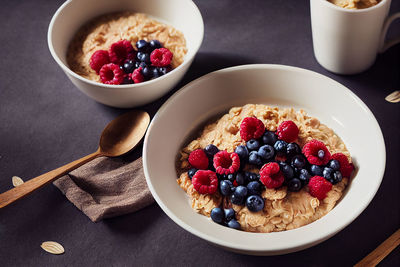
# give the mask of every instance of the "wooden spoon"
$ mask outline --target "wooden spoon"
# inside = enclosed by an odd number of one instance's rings
[[[108,124],[103,131],[100,138],[99,147],[96,152],[44,174],[30,180],[10,190],[0,194],[0,209],[27,195],[47,184],[54,181],[58,178],[71,171],[99,156],[116,157],[126,153],[133,149],[141,140],[145,133],[150,121],[150,117],[148,113],[143,111],[132,111],[119,116]]]

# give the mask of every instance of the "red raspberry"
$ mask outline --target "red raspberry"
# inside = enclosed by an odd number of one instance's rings
[[[132,81],[136,84],[136,83],[140,83],[144,81],[144,77],[142,73],[142,67],[140,67],[136,69],[132,72],[131,76],[130,76]]]
[[[102,83],[107,84],[113,85],[117,85],[122,83],[124,79],[124,72],[122,71],[118,65],[111,63],[105,65],[101,68],[99,73],[100,77]]]
[[[320,200],[324,199],[329,191],[332,189],[332,184],[324,178],[320,176],[313,176],[310,180],[308,184],[309,190],[310,195],[317,198]]]
[[[350,178],[351,174],[354,169],[354,165],[348,161],[348,160],[347,156],[341,153],[336,153],[332,155],[332,159],[339,161],[340,167],[340,171],[343,177],[345,177]]]
[[[89,62],[91,68],[96,71],[97,74],[99,74],[99,72],[103,65],[110,63],[110,61],[108,51],[104,50],[96,50],[92,55]]]
[[[190,153],[188,161],[194,168],[206,170],[207,169],[209,164],[209,160],[206,154],[203,149],[198,149],[196,150],[195,150]]]
[[[264,133],[265,132],[265,128],[264,123],[260,120],[254,117],[247,117],[245,118],[244,118],[240,126],[240,135],[243,140],[247,142],[251,139],[257,139],[261,137]]]
[[[222,175],[225,174],[232,174],[239,170],[240,166],[240,159],[237,153],[229,153],[226,151],[219,151],[219,152],[215,154],[213,158],[213,162],[214,168],[215,168],[217,173]]]
[[[315,165],[326,165],[331,158],[331,155],[324,143],[315,139],[312,140],[305,144],[302,150],[303,153],[306,157],[309,163]]]
[[[284,180],[284,176],[280,169],[279,165],[275,162],[271,162],[266,164],[260,169],[260,179],[263,184],[268,188],[277,188],[281,186],[283,184]]]
[[[159,67],[163,67],[168,66],[171,62],[173,55],[171,51],[166,48],[160,48],[152,51],[150,55],[150,59],[153,66]]]
[[[192,178],[192,183],[196,191],[200,193],[201,194],[212,194],[216,192],[218,187],[218,179],[215,172],[214,172],[210,170],[198,170]]]
[[[278,127],[276,133],[278,135],[279,139],[284,141],[288,143],[295,141],[297,139],[299,132],[299,130],[296,124],[292,121],[283,121]]]
[[[131,43],[127,40],[122,40],[112,44],[109,50],[109,55],[111,62],[120,65],[127,59],[128,55],[134,51],[134,49]]]

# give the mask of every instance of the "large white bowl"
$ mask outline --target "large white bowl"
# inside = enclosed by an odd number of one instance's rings
[[[178,91],[162,106],[153,119],[145,138],[143,152],[144,171],[148,185],[156,201],[168,216],[179,225],[193,234],[219,246],[236,252],[259,255],[269,255],[289,253],[310,247],[331,237],[353,221],[368,205],[377,191],[382,179],[385,167],[385,145],[379,125],[371,112],[363,102],[347,88],[332,79],[314,72],[298,68],[279,65],[245,65],[225,69],[208,74],[190,83]],[[210,219],[195,212],[191,208],[186,195],[176,182],[175,160],[178,152],[191,132],[208,118],[235,105],[242,105],[247,103],[262,103],[282,107],[302,108],[333,129],[344,141],[358,169],[343,197],[334,209],[322,218],[308,225],[293,230],[265,234],[238,231],[213,223]]]
[[[204,26],[202,17],[196,5],[190,0],[75,0],[67,0],[55,13],[50,23],[48,31],[48,45],[51,53],[54,59],[77,88],[90,97],[99,102],[111,106],[125,108],[137,106],[145,104],[155,100],[169,91],[179,82],[190,66],[202,42],[204,33]],[[89,20],[97,16],[107,13],[115,12],[118,11],[134,11],[147,14],[178,29],[184,34],[188,51],[182,64],[172,71],[159,78],[138,84],[120,85],[108,85],[96,82],[86,79],[70,70],[66,61],[67,48],[72,38],[79,28]]]

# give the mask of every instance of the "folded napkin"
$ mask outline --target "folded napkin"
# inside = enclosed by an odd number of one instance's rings
[[[104,218],[108,218],[136,211],[154,202],[154,200],[147,186],[142,166],[142,159],[140,158],[132,162],[128,162],[122,158],[114,158],[100,157],[89,162],[55,181],[54,184],[71,202],[94,222],[98,222]]]

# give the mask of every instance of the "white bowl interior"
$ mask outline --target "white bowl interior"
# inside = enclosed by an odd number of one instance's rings
[[[201,15],[192,1],[188,0],[147,0],[145,1],[139,0],[70,0],[65,2],[58,12],[52,26],[56,30],[52,31],[51,42],[55,53],[63,64],[67,66],[66,59],[66,54],[69,44],[77,30],[88,21],[97,16],[108,13],[120,11],[133,11],[147,14],[160,21],[168,24],[183,32],[187,42],[188,53],[186,57],[191,58],[193,54],[197,51],[202,41],[203,33],[203,25]]]
[[[317,73],[297,68],[277,65],[247,65],[225,69],[211,73],[192,82],[173,95],[160,109],[153,119],[145,138],[143,153],[145,175],[150,189],[157,202],[168,216],[183,228],[200,237],[222,247],[238,252],[262,255],[282,254],[310,247],[332,236],[354,220],[367,206],[375,194],[381,182],[385,166],[385,145],[379,125],[373,115],[363,102],[349,90],[335,81]],[[266,234],[237,231],[219,225],[192,210],[185,192],[176,184],[175,160],[178,152],[191,132],[208,118],[235,105],[243,105],[247,103],[262,103],[275,106],[301,108],[331,128],[342,138],[359,169],[342,199],[332,211],[322,218],[308,225],[293,230]]]

